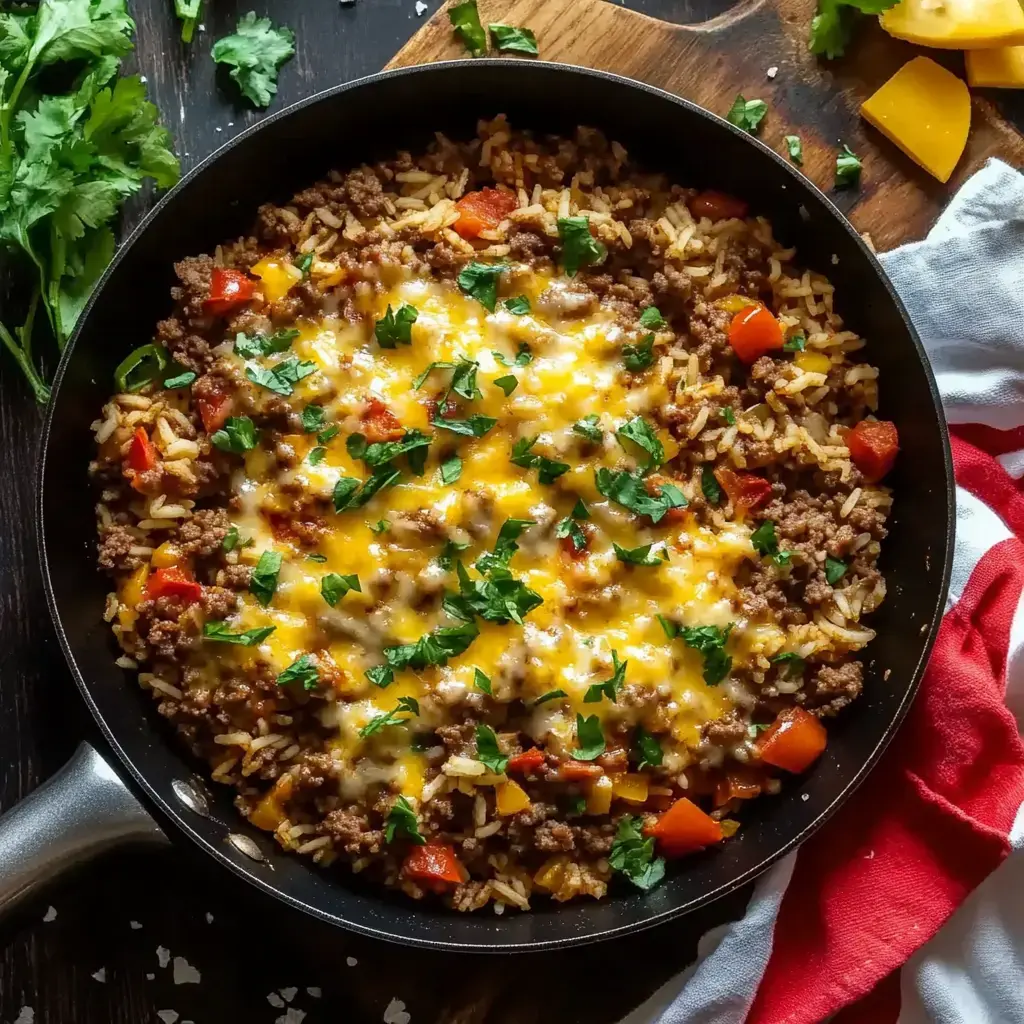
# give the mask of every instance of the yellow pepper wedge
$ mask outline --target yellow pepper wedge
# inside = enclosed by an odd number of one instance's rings
[[[805,372],[828,373],[831,367],[831,361],[828,356],[821,352],[804,350],[797,352],[794,358],[795,365]]]
[[[735,314],[752,306],[759,305],[756,301],[744,296],[734,294],[725,296],[715,301],[715,305],[726,312]]]
[[[151,557],[151,562],[154,567],[159,568],[166,568],[176,566],[181,559],[181,553],[177,546],[166,540],[158,546],[154,551]]]
[[[150,571],[149,563],[144,563],[135,570],[123,586],[120,595],[120,601],[123,606],[118,612],[118,623],[125,629],[133,629],[138,615],[136,609],[139,603],[143,600],[146,581]]]
[[[604,815],[609,813],[613,794],[613,782],[608,776],[601,776],[589,784],[586,799],[586,809],[588,814],[597,815]]]
[[[612,778],[612,791],[614,797],[633,803],[642,804],[647,801],[649,790],[649,781],[646,775],[636,773],[615,774]]]
[[[528,796],[519,784],[511,779],[498,785],[495,790],[496,804],[496,809],[499,816],[510,816],[530,808],[531,802]]]
[[[1017,0],[903,0],[894,7],[882,13],[879,18],[882,28],[891,35],[924,46],[970,50],[1024,44],[1024,10]]]
[[[282,299],[295,284],[302,280],[302,271],[290,263],[271,257],[267,257],[252,266],[251,273],[261,279],[265,299],[270,303],[275,303]]]
[[[559,889],[563,881],[568,860],[564,855],[557,855],[544,863],[534,876],[533,881],[538,888],[548,892],[553,892]]]
[[[965,60],[968,83],[975,87],[1002,88],[1024,88],[1024,46],[1007,46],[1007,47],[979,50],[968,50],[965,54]]]

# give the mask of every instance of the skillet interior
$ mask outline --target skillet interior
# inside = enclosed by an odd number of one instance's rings
[[[873,764],[910,703],[943,606],[952,546],[952,474],[944,423],[931,374],[905,314],[866,247],[828,201],[778,156],[734,128],[679,99],[613,76],[541,62],[479,60],[428,66],[362,80],[310,99],[244,133],[187,176],[122,248],[81,323],[59,371],[44,442],[40,494],[40,540],[51,608],[62,644],[85,699],[130,773],[180,828],[216,859],[287,902],[331,922],[378,937],[426,946],[506,951],[578,944],[645,927],[695,908],[750,879],[826,819]],[[869,341],[870,360],[881,369],[882,413],[898,425],[902,451],[892,482],[897,499],[881,561],[890,595],[872,621],[879,634],[869,649],[864,694],[831,726],[828,750],[812,773],[787,785],[779,797],[756,800],[736,838],[715,851],[690,860],[653,894],[620,891],[604,901],[535,910],[526,916],[459,915],[363,886],[343,871],[328,875],[281,851],[266,834],[247,827],[231,806],[231,791],[217,786],[210,819],[185,810],[172,793],[171,781],[206,772],[184,755],[149,698],[113,663],[115,647],[101,615],[108,583],[95,568],[94,495],[85,473],[93,448],[89,426],[112,389],[113,368],[129,350],[151,339],[154,323],[170,310],[171,262],[248,231],[259,203],[286,199],[327,171],[386,156],[399,148],[422,149],[436,130],[469,137],[478,117],[505,111],[515,126],[569,133],[580,123],[600,127],[650,168],[667,171],[674,181],[736,193],[773,221],[776,237],[799,248],[798,262],[823,270],[836,286],[841,314]],[[249,833],[269,860],[257,865],[224,841],[228,832]]]

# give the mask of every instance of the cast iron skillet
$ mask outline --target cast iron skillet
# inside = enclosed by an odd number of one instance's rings
[[[420,946],[503,952],[574,945],[626,934],[683,914],[744,884],[813,832],[840,805],[873,765],[908,709],[936,631],[947,588],[952,544],[952,471],[943,417],[932,376],[912,326],[875,259],[843,217],[801,174],[756,140],[684,100],[625,79],[578,68],[510,60],[469,60],[385,73],[322,93],[262,121],[200,165],[163,199],[123,248],[106,274],[60,366],[43,443],[38,514],[43,573],[57,633],[79,688],[115,753],[117,767],[163,815],[218,863],[296,908],[360,933]],[[571,134],[577,124],[598,126],[648,166],[668,172],[673,181],[732,192],[772,219],[778,238],[799,247],[799,260],[830,275],[849,323],[870,340],[869,359],[881,368],[883,414],[898,424],[902,451],[892,482],[898,496],[883,559],[890,596],[872,622],[879,634],[869,651],[865,694],[831,727],[828,751],[808,776],[790,781],[779,797],[755,801],[736,840],[681,864],[662,887],[647,896],[626,887],[603,901],[539,908],[526,915],[458,915],[365,886],[344,871],[329,874],[279,850],[267,835],[249,827],[232,808],[230,790],[211,785],[208,817],[195,812],[180,797],[183,782],[206,773],[186,756],[131,676],[115,667],[113,644],[102,614],[108,583],[95,568],[94,493],[85,473],[94,448],[90,426],[112,389],[113,368],[128,351],[151,338],[155,321],[168,313],[173,261],[248,231],[259,203],[286,199],[327,171],[426,146],[436,129],[461,138],[472,136],[477,118],[506,112],[514,125]],[[64,775],[29,799],[0,825],[0,904],[32,889],[41,875],[122,838],[152,837],[160,832],[112,769],[87,749]],[[248,836],[263,857],[256,861],[227,841],[228,834]]]

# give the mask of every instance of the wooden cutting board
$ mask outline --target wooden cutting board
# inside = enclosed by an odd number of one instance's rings
[[[1024,167],[1024,141],[987,99],[972,94],[972,126],[968,146],[950,182],[942,186],[858,116],[860,103],[919,50],[883,33],[875,19],[865,19],[848,54],[839,61],[821,62],[806,49],[809,24],[814,12],[814,0],[744,0],[723,15],[698,25],[676,26],[622,8],[604,0],[478,0],[483,24],[499,22],[532,28],[536,34],[542,59],[588,66],[635,78],[686,98],[724,117],[737,93],[765,100],[770,107],[759,138],[784,153],[783,136],[797,133],[803,141],[805,175],[826,192],[832,189],[836,152],[842,141],[864,160],[860,189],[831,194],[858,229],[868,234],[880,251],[924,236],[957,186],[991,156]],[[464,46],[453,36],[446,5],[434,14],[390,62],[390,68],[466,56]],[[927,53],[963,76],[961,55],[932,50]],[[771,80],[766,71],[774,65],[779,71]]]

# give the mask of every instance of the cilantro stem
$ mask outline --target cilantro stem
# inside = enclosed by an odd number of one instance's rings
[[[27,377],[31,385],[36,398],[41,403],[46,403],[50,396],[50,390],[42,381],[26,352],[10,333],[4,324],[0,321],[0,337]]]
[[[196,18],[191,17],[187,17],[183,20],[181,37],[184,42],[189,43],[192,41],[194,29],[196,22]]]
[[[9,133],[10,119],[22,90],[34,66],[35,60],[27,61],[13,88],[11,95],[3,104],[0,113],[0,147],[6,148],[9,140]]]

